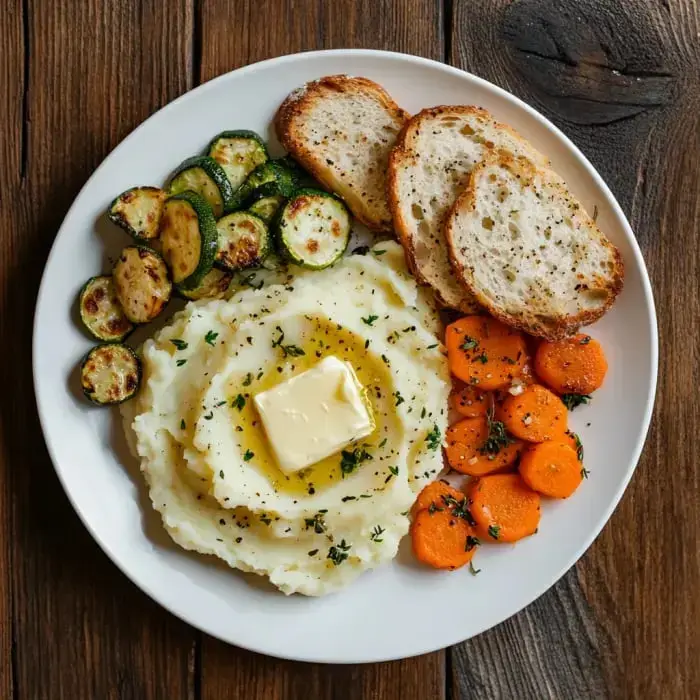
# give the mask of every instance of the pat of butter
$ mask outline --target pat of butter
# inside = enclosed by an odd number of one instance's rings
[[[367,436],[374,430],[374,422],[370,407],[364,396],[363,389],[351,365],[331,355],[322,360],[314,367],[254,397],[254,401],[280,468],[287,474],[295,473],[341,450],[352,442]]]

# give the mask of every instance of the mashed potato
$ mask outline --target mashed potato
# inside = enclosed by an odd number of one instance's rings
[[[441,437],[445,432],[449,379],[447,366],[436,337],[439,324],[436,314],[407,271],[402,250],[396,243],[381,243],[365,256],[355,255],[322,272],[295,270],[287,284],[238,291],[228,300],[191,303],[143,347],[144,380],[138,398],[124,405],[123,414],[150,489],[152,501],[172,539],[184,548],[218,556],[234,568],[264,574],[284,592],[323,595],[345,586],[363,571],[392,559],[410,523],[407,515],[418,491],[442,470]],[[341,465],[341,454],[335,454],[298,473],[285,476],[277,466],[253,402],[254,395],[304,371],[331,355],[350,363],[367,393],[377,426],[372,434],[347,450],[355,450],[355,463]]]

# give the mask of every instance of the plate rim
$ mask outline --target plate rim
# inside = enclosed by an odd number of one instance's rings
[[[597,538],[617,507],[634,474],[647,439],[654,408],[658,381],[658,323],[652,285],[640,247],[625,213],[605,181],[578,147],[553,123],[536,109],[506,90],[469,72],[429,58],[393,51],[369,49],[326,49],[305,51],[281,55],[246,65],[219,75],[187,91],[154,112],[141,122],[109,152],[92,172],[74,198],[62,221],[45,262],[35,304],[32,328],[32,367],[34,396],[42,434],[54,471],[70,504],[84,526],[113,564],[138,588],[157,604],[185,623],[228,644],[276,658],[302,662],[344,664],[381,662],[413,657],[438,651],[463,642],[499,625],[533,603],[558,582],[586,552]],[[368,658],[319,658],[308,655],[295,655],[292,649],[286,654],[272,653],[263,647],[238,641],[232,642],[204,625],[189,611],[176,610],[145,583],[136,579],[113,553],[110,547],[95,530],[74,499],[59,465],[54,447],[48,436],[48,408],[41,401],[38,374],[36,370],[40,349],[37,342],[40,309],[47,292],[47,271],[56,252],[57,243],[81,195],[115,153],[124,148],[149,121],[163,114],[183,101],[192,99],[233,75],[253,72],[274,64],[284,65],[305,58],[313,60],[325,56],[374,58],[380,61],[389,58],[411,65],[419,65],[472,81],[524,111],[565,143],[605,197],[621,223],[640,273],[641,287],[649,308],[648,319],[651,344],[650,349],[651,375],[649,379],[648,397],[630,465],[609,505],[577,551],[545,585],[540,586],[529,602],[510,608],[495,621],[464,637],[459,633],[451,635],[438,646],[421,647],[407,655],[390,653]]]

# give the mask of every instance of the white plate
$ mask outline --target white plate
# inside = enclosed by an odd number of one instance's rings
[[[623,212],[598,174],[566,137],[534,110],[497,87],[458,70],[420,58],[386,52],[345,50],[299,54],[259,63],[222,76],[181,97],[147,120],[110,154],[87,182],[64,220],[45,268],[36,308],[33,345],[34,382],[41,423],[52,460],[72,504],[95,539],[118,566],[153,599],[189,623],[227,642],[279,657],[320,662],[371,662],[421,654],[459,642],[504,621],[543,593],[583,554],[609,518],[634,470],[649,425],[657,374],[657,329],[651,289],[641,254]],[[320,599],[286,597],[259,584],[257,577],[240,575],[207,558],[186,553],[170,543],[151,507],[136,465],[125,454],[120,429],[111,411],[93,408],[80,398],[75,365],[91,345],[76,321],[75,298],[85,279],[109,268],[105,250],[116,252],[129,239],[104,219],[104,212],[114,195],[134,184],[162,184],[171,169],[187,156],[201,151],[216,132],[231,128],[256,130],[273,140],[271,121],[278,105],[290,91],[310,79],[337,73],[365,76],[379,82],[410,112],[438,104],[474,104],[483,106],[526,136],[546,154],[590,212],[597,205],[601,227],[621,250],[626,266],[625,288],[613,310],[592,331],[605,347],[610,367],[607,381],[590,406],[579,409],[572,416],[573,427],[582,435],[590,477],[569,501],[545,504],[539,534],[514,546],[482,547],[476,558],[481,574],[436,572],[415,565],[405,547],[395,562],[367,574],[343,592]],[[448,612],[441,623],[435,612],[441,608]]]

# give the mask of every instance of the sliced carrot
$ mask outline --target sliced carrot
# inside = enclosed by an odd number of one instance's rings
[[[473,529],[464,518],[456,516],[448,510],[421,510],[416,515],[411,527],[411,537],[413,550],[417,559],[423,563],[438,569],[446,569],[453,570],[465,565],[472,559],[479,541],[475,538]]]
[[[466,316],[450,324],[446,330],[446,343],[449,365],[452,373],[467,384],[476,385],[483,390],[494,390],[507,387],[514,377],[518,376],[527,360],[526,344],[522,335],[499,321],[487,316]]]
[[[583,470],[575,450],[568,443],[556,441],[550,441],[534,445],[526,449],[521,458],[519,471],[525,483],[532,489],[546,496],[557,498],[567,498],[573,494],[583,480]]]
[[[590,394],[601,386],[604,380],[608,366],[602,347],[599,342],[587,335],[581,334],[555,342],[542,342],[535,353],[535,370],[541,380],[558,393]]]
[[[513,464],[524,447],[522,441],[509,438],[505,433],[501,423],[495,424],[486,417],[467,418],[448,428],[446,436],[446,455],[451,468],[461,473],[473,476],[480,476],[503,470]]]
[[[421,510],[430,508],[431,505],[442,508],[445,504],[442,496],[448,496],[453,498],[458,501],[464,498],[464,493],[453,487],[443,480],[437,480],[426,485],[421,491],[413,505],[412,510],[414,514]]]
[[[460,385],[454,388],[451,393],[449,399],[451,408],[461,415],[468,418],[474,418],[487,415],[486,414],[489,409],[492,398],[490,393],[481,390],[471,385],[465,385],[460,382]]]
[[[541,385],[531,385],[524,390],[522,394],[507,398],[497,412],[498,417],[502,420],[506,428],[512,435],[530,442],[542,442],[563,435],[567,429],[567,409],[559,397]]]
[[[468,492],[471,516],[476,524],[475,531],[483,542],[514,542],[536,532],[540,522],[540,495],[528,487],[519,474],[496,474],[483,477],[470,482]]]

